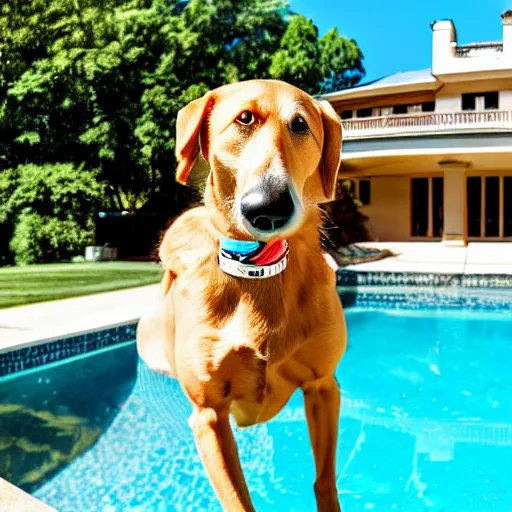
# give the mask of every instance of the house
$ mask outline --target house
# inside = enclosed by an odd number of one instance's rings
[[[354,194],[363,202],[362,210],[369,218],[368,227],[373,238],[382,241],[441,241],[448,245],[464,245],[469,241],[491,241],[512,240],[512,10],[502,14],[503,41],[458,45],[456,28],[452,20],[435,21],[432,25],[432,69],[398,73],[362,86],[323,95],[331,103],[342,118],[343,134],[341,178],[351,180]]]

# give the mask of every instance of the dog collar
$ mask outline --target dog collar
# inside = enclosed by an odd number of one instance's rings
[[[288,242],[281,240],[277,240],[267,243],[263,242],[234,240],[226,238],[221,239],[219,254],[219,266],[222,271],[232,276],[253,279],[258,279],[271,277],[280,274],[287,267],[289,249]]]

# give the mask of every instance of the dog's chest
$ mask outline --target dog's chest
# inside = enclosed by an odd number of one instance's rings
[[[258,313],[254,311],[253,306],[243,301],[240,301],[233,314],[218,330],[217,334],[220,342],[227,351],[232,351],[237,352],[243,349],[250,349],[262,355],[266,352],[269,332],[270,330],[265,322],[258,322]]]

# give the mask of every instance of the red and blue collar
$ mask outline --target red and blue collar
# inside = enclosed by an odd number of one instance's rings
[[[280,274],[287,267],[289,249],[288,242],[281,240],[275,240],[267,243],[255,241],[245,241],[222,238],[220,243],[219,258],[219,266],[224,272],[233,276],[252,279],[265,278],[271,277]]]

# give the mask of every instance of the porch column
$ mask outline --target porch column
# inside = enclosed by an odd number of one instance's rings
[[[466,178],[465,174],[466,166],[462,165],[455,167],[451,167],[444,170],[444,211],[443,244],[453,246],[462,246],[466,245],[465,228],[466,196]]]

